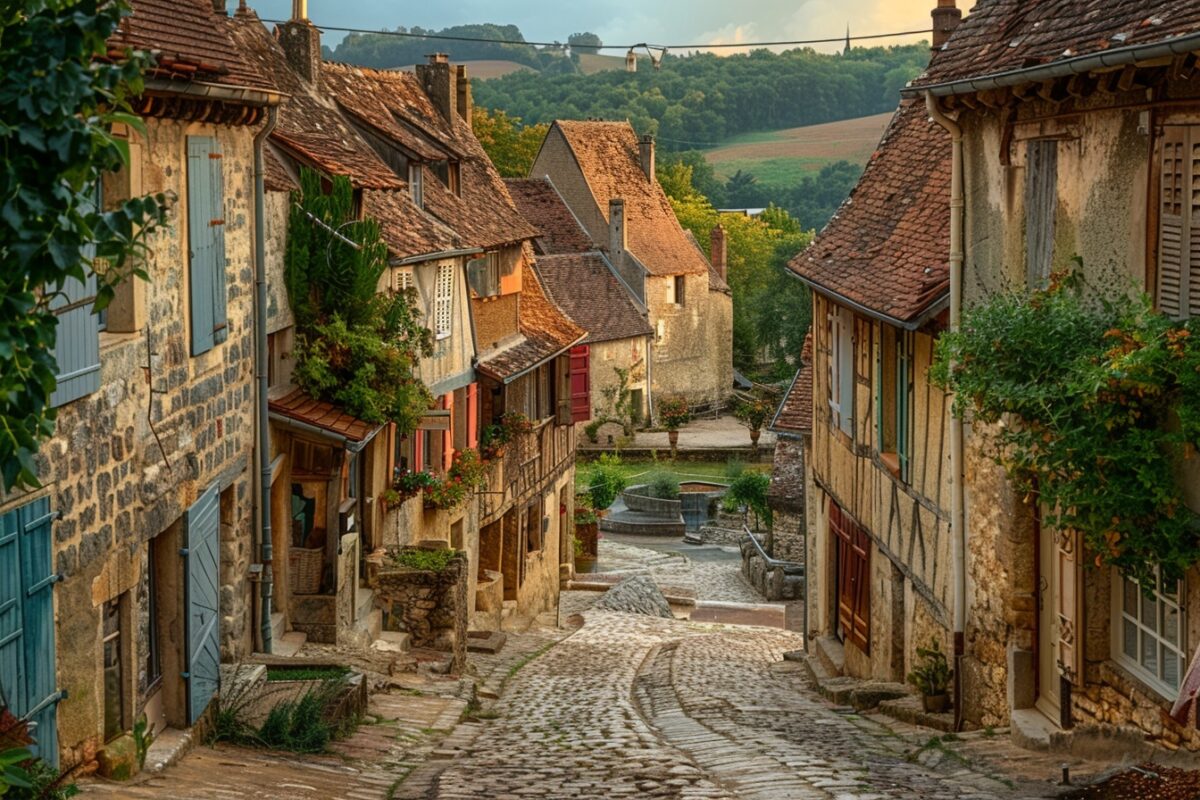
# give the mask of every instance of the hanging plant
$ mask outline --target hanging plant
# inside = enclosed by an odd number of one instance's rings
[[[976,420],[997,425],[992,455],[1030,502],[1042,503],[1054,527],[1081,532],[1097,566],[1107,564],[1140,581],[1149,581],[1157,563],[1167,580],[1178,579],[1200,556],[1197,517],[1184,503],[1178,479],[1178,464],[1200,440],[1200,324],[1195,320],[1176,322],[1154,311],[1147,297],[1100,300],[1086,295],[1078,273],[1053,275],[1049,288],[1029,295],[998,294],[966,312],[961,330],[941,336],[930,375],[934,383],[955,393],[955,415],[972,412]]]

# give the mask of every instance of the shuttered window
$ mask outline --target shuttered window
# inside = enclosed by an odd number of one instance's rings
[[[1159,209],[1157,298],[1159,310],[1176,319],[1200,315],[1200,182],[1196,179],[1200,168],[1200,126],[1169,126],[1164,129],[1161,148],[1160,201]]]
[[[470,285],[478,297],[492,297],[500,294],[500,281],[501,277],[500,256],[499,252],[490,252],[468,262],[467,268]]]
[[[451,334],[453,315],[453,299],[455,283],[454,278],[454,266],[450,264],[443,264],[438,267],[436,279],[434,312],[435,332],[438,339],[448,338]]]
[[[577,345],[570,350],[570,402],[571,420],[576,423],[591,420],[590,382],[590,347],[586,345]]]
[[[1025,200],[1027,286],[1032,289],[1045,285],[1052,271],[1057,203],[1057,168],[1058,142],[1054,140],[1035,140],[1027,143],[1026,157]]]
[[[845,641],[852,643],[865,653],[870,654],[870,537],[831,499],[829,505],[829,528],[837,556],[837,582],[839,633]]]
[[[190,298],[192,354],[199,355],[225,341],[228,334],[225,242],[223,163],[220,143],[213,137],[194,136],[187,139],[188,159],[187,178]]]
[[[830,348],[828,396],[832,423],[847,436],[854,437],[853,413],[854,371],[854,344],[853,340],[854,314],[848,310],[835,306],[827,319]]]
[[[406,292],[414,287],[414,276],[412,268],[398,269],[395,275],[395,283],[397,291]]]
[[[84,247],[86,279],[82,282],[75,278],[66,278],[60,287],[50,287],[56,293],[48,305],[57,317],[56,342],[52,352],[57,366],[57,384],[50,401],[51,407],[58,407],[98,391],[100,378],[99,336],[103,320],[93,309],[97,288],[97,277],[88,265],[96,255],[93,243]],[[98,184],[92,201],[99,205],[101,190]]]

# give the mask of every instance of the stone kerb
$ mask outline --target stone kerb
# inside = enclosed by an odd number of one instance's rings
[[[665,519],[677,519],[681,517],[682,511],[682,501],[656,498],[649,495],[649,486],[644,484],[627,487],[621,494],[622,499],[629,510]]]
[[[383,612],[383,626],[385,630],[409,633],[412,646],[429,648],[452,653],[452,672],[460,672],[466,664],[468,617],[468,559],[464,552],[456,552],[443,569],[436,571],[411,568],[397,563],[394,557],[396,553],[417,548],[401,548],[387,553],[375,569],[368,572],[369,587],[375,592],[375,603]]]

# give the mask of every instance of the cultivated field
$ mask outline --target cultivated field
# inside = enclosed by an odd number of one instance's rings
[[[504,60],[467,60],[467,61],[458,62],[468,67],[468,75],[473,78],[486,79],[501,77],[514,72],[525,71],[531,72],[535,70],[528,66],[516,62]]]
[[[793,185],[799,178],[816,173],[826,164],[841,160],[864,165],[876,147],[892,115],[888,113],[830,123],[771,132],[748,134],[737,137],[721,147],[707,151],[705,155],[719,177],[727,178],[739,170],[753,174],[765,185]]]
[[[584,74],[588,75],[603,71],[616,69],[623,70],[625,66],[625,60],[623,56],[615,56],[580,52],[579,57],[579,63],[580,69]],[[639,68],[649,68],[649,62],[639,63]]]

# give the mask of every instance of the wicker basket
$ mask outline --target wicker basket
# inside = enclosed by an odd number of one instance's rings
[[[323,549],[319,548],[313,549],[291,547],[289,551],[289,580],[291,592],[299,595],[319,593],[323,568]]]

